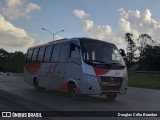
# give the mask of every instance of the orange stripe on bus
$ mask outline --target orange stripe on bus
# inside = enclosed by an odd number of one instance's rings
[[[33,74],[37,73],[41,67],[41,63],[28,63],[30,64],[25,64],[25,69],[26,69],[28,73]]]

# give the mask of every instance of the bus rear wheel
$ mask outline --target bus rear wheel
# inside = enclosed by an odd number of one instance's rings
[[[40,92],[45,91],[45,88],[39,87],[37,79],[34,79],[33,84],[36,91],[36,92]]]
[[[79,96],[76,85],[74,83],[70,83],[68,86],[68,93],[71,98],[75,100],[78,100]]]

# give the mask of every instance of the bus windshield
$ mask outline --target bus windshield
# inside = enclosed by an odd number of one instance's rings
[[[112,66],[120,67],[124,68],[125,66],[125,65],[124,61],[117,48],[114,44],[111,44],[106,42],[95,40],[86,39],[82,39],[81,41],[81,45],[83,60],[87,63],[95,65],[99,65],[103,66],[114,67]]]

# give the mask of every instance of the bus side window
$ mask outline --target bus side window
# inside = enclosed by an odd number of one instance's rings
[[[43,62],[44,53],[45,51],[45,47],[41,47],[39,51],[38,57],[37,61],[39,62]]]
[[[33,49],[29,49],[31,50],[28,50],[27,57],[26,61],[29,62],[33,59],[32,58]]]
[[[50,62],[53,48],[53,45],[49,45],[51,46],[47,46],[44,57],[44,62]]]
[[[40,48],[35,48],[33,53],[32,60],[34,62],[38,61],[37,60],[37,57],[39,49]]]
[[[74,45],[76,44],[71,43],[70,46],[69,59],[70,62],[74,62],[80,64],[80,51],[78,47],[79,46]]]
[[[59,58],[59,54],[61,46],[61,44],[56,44],[54,47],[54,49],[52,53],[51,63],[52,62],[57,62]]]
[[[68,44],[65,44],[61,46],[60,54],[59,59],[60,62],[67,62],[67,59],[69,46]]]

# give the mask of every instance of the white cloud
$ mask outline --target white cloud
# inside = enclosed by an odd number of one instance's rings
[[[126,19],[122,18],[119,20],[119,23],[121,30],[125,32],[126,34],[126,32],[130,32],[131,31],[130,26],[130,22],[125,20]]]
[[[144,14],[144,20],[150,20],[151,19],[151,15],[152,15],[149,9],[146,9],[145,13]]]
[[[95,21],[89,20],[84,20],[83,18],[84,26],[84,30],[87,34],[87,37],[93,38],[109,42],[115,43],[119,45],[120,43],[121,45],[123,41],[122,41],[121,37],[112,36],[112,27],[109,25],[97,25],[93,22]],[[81,15],[75,13],[79,13],[74,10],[74,12],[73,12],[75,16],[79,17],[81,19],[85,16],[81,17],[80,17]],[[83,10],[82,10],[80,10],[84,12],[80,12],[86,14]]]
[[[150,35],[153,39],[158,40],[160,39],[159,32],[160,34],[160,22],[158,22],[152,18],[152,14],[150,10],[148,9],[147,9],[142,13],[138,10],[132,11],[128,10],[130,11],[124,11],[126,10],[123,9],[119,10],[120,14],[119,22],[121,33],[123,33],[123,35],[127,32],[129,32],[133,34],[137,39],[140,33],[141,34],[146,34]]]
[[[59,40],[64,38],[64,37],[57,35],[56,34],[54,40]]]
[[[84,31],[86,32],[88,36],[92,38],[96,38],[102,40],[111,42],[112,28],[111,26],[107,25],[102,25],[102,26],[94,24],[94,22],[90,20],[84,20]]]
[[[41,7],[36,4],[32,3],[29,3],[27,7],[26,8],[26,13],[30,13],[34,10],[41,10]]]
[[[74,9],[73,14],[79,18],[81,18],[81,19],[85,17],[85,16],[89,16],[90,15],[84,12],[86,11],[82,10],[75,10]]]
[[[26,0],[3,0],[2,3],[0,10],[0,12],[3,16],[7,17],[12,20],[12,19],[16,19],[20,17],[24,17],[28,19],[29,17],[30,19],[29,13],[30,13],[35,10],[39,10],[42,8],[38,5],[33,3],[30,3]]]
[[[85,26],[85,30],[88,31],[92,29],[93,29],[93,23],[94,25],[93,21],[89,20],[84,20]]]
[[[127,11],[122,8],[121,8],[117,11],[119,11],[119,21],[118,19],[119,28],[116,33],[113,34],[112,27],[113,26],[107,25],[96,25],[94,21],[82,19],[82,20],[84,23],[84,30],[86,33],[88,38],[89,37],[94,38],[102,40],[109,42],[114,43],[120,48],[121,48],[125,49],[126,45],[126,41],[124,39],[125,34],[128,32],[132,33],[134,36],[134,41],[135,39],[136,41],[140,34],[146,34],[150,35],[153,39],[159,41],[160,43],[160,35],[159,37],[160,29],[160,22],[158,22],[152,18],[152,14],[150,10],[148,9],[147,9],[143,12],[138,11],[140,10],[129,10]],[[84,17],[79,17],[80,19]],[[74,13],[75,15],[75,12]]]
[[[0,40],[0,45],[6,47],[4,46],[9,47],[11,47],[11,49],[14,48],[25,48],[27,49],[29,47],[37,44],[40,43],[40,42],[31,37],[24,29],[18,28],[9,22],[5,20],[3,16],[0,13],[0,37],[1,35]]]

